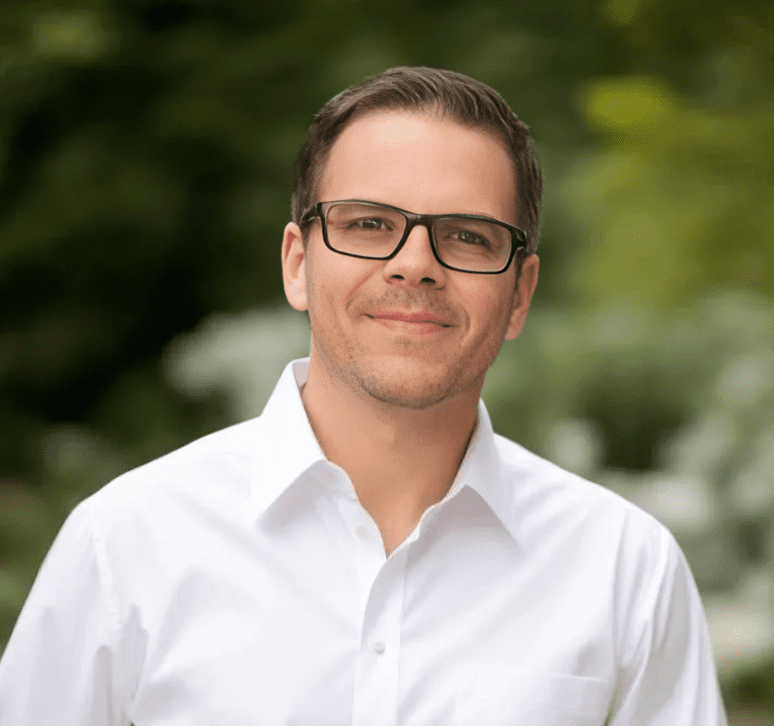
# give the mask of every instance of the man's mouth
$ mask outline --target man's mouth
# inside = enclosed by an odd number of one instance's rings
[[[412,311],[396,310],[377,310],[366,314],[370,318],[395,332],[406,334],[414,334],[425,335],[438,332],[452,326],[446,320],[427,310]]]
[[[370,317],[376,320],[388,320],[412,324],[432,324],[441,327],[450,327],[450,323],[446,322],[444,319],[429,311],[424,310],[416,311],[388,310],[377,310],[366,314]]]

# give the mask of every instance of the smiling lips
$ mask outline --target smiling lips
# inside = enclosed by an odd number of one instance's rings
[[[404,311],[383,311],[379,310],[368,314],[370,318],[390,329],[399,332],[412,334],[429,334],[450,327],[450,324],[432,313],[424,310],[412,312]]]

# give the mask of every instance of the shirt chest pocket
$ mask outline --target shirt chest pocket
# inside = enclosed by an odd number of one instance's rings
[[[453,722],[455,726],[470,726],[484,723],[488,726],[602,726],[606,718],[609,701],[609,689],[604,681],[593,678],[568,675],[528,672],[497,664],[464,666],[460,674],[462,681],[457,692]]]

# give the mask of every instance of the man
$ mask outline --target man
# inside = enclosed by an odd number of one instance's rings
[[[683,556],[666,530],[638,508],[495,435],[480,397],[485,375],[503,341],[520,335],[537,281],[541,176],[528,131],[493,90],[457,73],[423,68],[395,68],[343,92],[318,113],[299,157],[291,221],[281,245],[284,286],[291,306],[308,311],[312,330],[311,358],[288,365],[261,417],[212,435],[115,480],[74,510],[46,559],[0,666],[0,722],[5,726],[62,724],[209,725],[333,725],[707,726],[725,725],[701,602]]]

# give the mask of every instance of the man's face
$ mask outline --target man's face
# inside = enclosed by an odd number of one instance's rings
[[[486,275],[452,271],[441,266],[433,255],[426,227],[415,227],[400,252],[391,261],[368,260],[340,255],[325,247],[319,220],[311,228],[305,249],[297,225],[287,225],[283,242],[283,269],[287,298],[296,309],[309,311],[312,334],[311,366],[334,383],[391,405],[420,408],[460,395],[479,396],[486,371],[495,358],[504,339],[516,338],[522,328],[537,277],[537,256],[527,258],[517,287],[514,263],[502,274]],[[385,203],[417,213],[473,213],[516,224],[513,164],[501,143],[490,135],[432,115],[403,112],[376,112],[354,119],[336,140],[323,173],[318,193],[318,201],[354,199]]]

